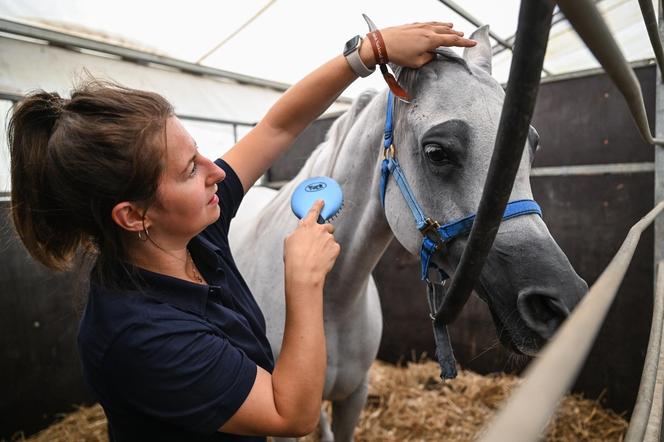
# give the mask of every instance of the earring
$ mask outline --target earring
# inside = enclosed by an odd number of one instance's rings
[[[141,241],[143,242],[148,240],[150,236],[149,233],[148,228],[144,228],[144,230],[137,233],[139,241]],[[144,235],[141,234],[145,233],[144,234]]]

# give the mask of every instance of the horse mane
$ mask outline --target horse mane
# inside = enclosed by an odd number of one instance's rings
[[[396,77],[401,85],[408,91],[414,90],[418,82],[418,79],[423,69],[415,69],[391,64],[390,66],[394,72]],[[434,64],[446,62],[451,62],[461,66],[471,75],[475,75],[465,59],[454,51],[446,47],[440,47],[435,50],[437,57],[428,63]]]
[[[373,89],[369,89],[360,93],[353,101],[350,108],[337,118],[330,127],[327,132],[324,140],[312,154],[312,158],[316,153],[316,157],[326,146],[332,146],[332,150],[331,157],[325,160],[329,165],[329,169],[328,176],[332,176],[332,172],[336,163],[340,151],[340,147],[345,141],[346,137],[353,125],[357,120],[359,116],[369,102],[375,97],[378,92]]]
[[[360,93],[353,101],[350,108],[334,121],[325,136],[324,141],[328,141],[335,145],[339,145],[343,143],[347,134],[361,112],[377,93],[377,91],[373,89],[369,89]]]

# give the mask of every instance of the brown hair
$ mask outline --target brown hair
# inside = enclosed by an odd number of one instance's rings
[[[104,285],[119,285],[127,271],[127,253],[121,228],[112,220],[111,210],[120,201],[134,201],[148,206],[155,198],[159,178],[164,167],[164,139],[158,135],[164,133],[167,118],[173,115],[173,108],[163,97],[154,93],[130,89],[106,82],[90,81],[72,92],[71,99],[63,99],[56,93],[38,91],[29,95],[17,105],[11,117],[8,128],[11,163],[11,190],[13,222],[21,240],[32,256],[47,267],[58,270],[70,268],[77,251],[91,252],[96,261],[92,277]]]

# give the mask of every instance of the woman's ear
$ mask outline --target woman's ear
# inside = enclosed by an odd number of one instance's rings
[[[132,232],[139,232],[149,227],[149,225],[145,216],[145,210],[134,203],[125,201],[119,203],[113,207],[111,214],[113,221],[119,226],[125,230]]]

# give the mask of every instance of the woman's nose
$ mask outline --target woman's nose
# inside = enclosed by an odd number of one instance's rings
[[[218,166],[213,162],[210,162],[212,166],[211,172],[208,174],[208,178],[207,181],[208,185],[213,185],[218,182],[222,181],[225,177],[226,175],[225,171]]]

